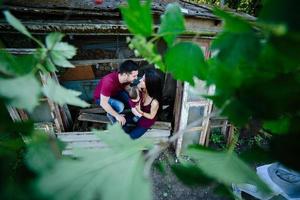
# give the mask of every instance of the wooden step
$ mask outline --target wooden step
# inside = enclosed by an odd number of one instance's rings
[[[96,140],[99,138],[91,132],[64,132],[62,133],[56,133],[57,137],[63,141],[67,142],[78,141],[91,141]],[[167,138],[170,136],[170,132],[169,130],[151,129],[150,129],[141,137],[154,138],[158,137],[157,138],[161,137],[163,138]]]
[[[82,114],[80,113],[85,113],[100,114],[105,114],[106,112],[103,108],[99,107],[95,107],[97,108],[90,108],[84,109],[80,109],[79,113]]]
[[[103,123],[109,123],[109,120],[106,115],[95,114],[89,113],[81,113],[78,118],[79,121],[86,121],[90,122]]]
[[[80,108],[79,114],[85,113],[92,114],[105,114],[106,112],[103,108],[98,106],[98,107],[89,108],[81,109]],[[127,113],[132,111],[130,109],[126,109],[121,113]]]
[[[85,121],[99,123],[109,123],[109,120],[106,115],[95,114],[91,113],[81,113],[78,118],[79,121]],[[171,123],[169,122],[156,121],[154,125],[150,128],[156,129],[169,130],[171,130]]]
[[[67,146],[63,152],[63,155],[72,155],[72,149],[76,148],[93,149],[98,149],[105,148],[106,144],[102,143],[99,137],[98,137],[94,134],[91,132],[65,132],[61,133],[56,133],[57,138],[66,143]],[[149,129],[142,137],[143,138],[148,138],[154,140],[155,143],[158,143],[162,141],[166,141],[170,135],[170,131],[168,130],[153,129]]]

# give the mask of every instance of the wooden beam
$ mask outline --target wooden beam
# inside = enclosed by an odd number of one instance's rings
[[[174,132],[178,132],[179,130],[180,119],[181,115],[180,116],[182,104],[183,92],[183,83],[179,81],[177,81],[176,88],[176,94],[175,98],[173,114],[174,128]]]
[[[13,107],[9,105],[6,106],[6,107],[8,111],[11,118],[14,122],[21,121],[21,118],[16,108]]]
[[[210,120],[209,114],[210,115],[212,111],[213,103],[211,100],[207,100],[208,102],[204,109],[203,117],[204,117],[203,121],[202,122],[203,131],[201,133],[199,141],[199,144],[204,145],[205,145],[205,141],[207,137],[208,136],[206,136],[209,130]],[[208,94],[210,95],[214,93],[215,88],[212,86],[210,86],[208,90]]]
[[[227,140],[227,146],[229,146],[233,139],[234,135],[234,126],[232,125],[230,125],[229,128]]]
[[[107,112],[103,109],[104,108],[99,107],[95,108],[90,108],[84,109],[80,109],[79,114],[85,113],[98,114],[103,114]]]
[[[27,121],[29,118],[26,112],[22,109],[17,109],[17,113],[18,111],[20,118],[21,116],[22,121]]]
[[[121,63],[129,59],[129,58],[125,58],[127,59],[104,59],[88,60],[74,60],[70,62],[75,65],[79,65],[83,66],[88,65],[88,66],[93,64],[106,63]],[[144,61],[146,59],[142,58],[130,58],[131,61],[132,60],[136,62],[140,61]]]
[[[108,116],[96,114],[86,113],[81,113],[78,118],[79,121],[86,121],[100,123],[109,123],[109,119],[106,117]]]
[[[49,106],[51,113],[51,115],[54,121],[57,132],[63,132],[64,130],[63,124],[62,121],[60,112],[58,107],[53,101],[48,98],[47,97],[47,102]],[[48,74],[47,76],[41,73],[40,74],[42,85],[45,85],[46,83],[47,78],[51,78],[50,74],[49,76]]]

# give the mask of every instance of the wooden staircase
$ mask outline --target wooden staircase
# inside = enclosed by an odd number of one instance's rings
[[[63,155],[72,155],[72,151],[74,148],[93,149],[98,149],[105,148],[106,146],[98,137],[91,132],[65,132],[63,133],[58,133],[56,134],[57,138],[66,143],[67,146],[63,152]],[[150,129],[141,137],[145,138],[149,138],[152,139],[156,142],[158,143],[158,142],[167,140],[170,135],[170,131],[168,130],[154,129]]]

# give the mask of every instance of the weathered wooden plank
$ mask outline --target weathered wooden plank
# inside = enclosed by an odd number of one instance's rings
[[[85,65],[89,65],[103,63],[121,63],[127,60],[128,59],[99,59],[95,60],[75,60],[70,62],[75,65],[80,65],[84,66]],[[132,60],[137,62],[139,61],[143,61],[146,59],[140,58],[129,58]]]
[[[103,109],[104,108],[98,107],[94,108],[90,108],[84,109],[80,109],[79,113],[81,114],[84,113],[99,114],[103,114],[107,112]]]
[[[57,138],[64,142],[71,142],[88,141],[92,141],[99,140],[99,139],[96,135],[92,134],[67,134],[61,135],[60,133]]]
[[[142,137],[150,137],[148,138],[152,137],[150,138],[161,137],[169,137],[170,135],[170,131],[168,130],[152,129],[148,130]]]
[[[21,121],[21,118],[16,108],[11,107],[13,106],[7,105],[6,107],[9,113],[11,118],[14,122],[19,121]]]
[[[234,137],[234,126],[232,125],[230,125],[229,128],[227,140],[227,145],[228,147],[231,143]]]
[[[59,109],[57,104],[56,104],[51,100],[48,98],[47,97],[47,102],[51,111],[51,115],[55,124],[57,132],[63,132],[64,130],[64,128],[62,120]],[[40,72],[39,74],[41,78],[42,85],[45,85],[48,78],[51,78],[51,75],[45,75]],[[54,73],[54,77],[56,76]]]
[[[29,119],[29,118],[26,112],[22,109],[17,109],[17,113],[18,111],[20,118],[21,116],[22,121],[25,121]]]
[[[174,132],[180,131],[179,130],[180,119],[181,115],[180,114],[182,105],[183,91],[183,83],[178,81],[177,80],[176,89],[176,94],[175,98],[173,114],[174,126]]]
[[[86,121],[100,123],[109,123],[109,118],[108,120],[107,116],[98,114],[88,113],[81,113],[78,118],[79,121]],[[156,121],[154,125],[151,127],[154,129],[171,130],[171,123],[169,122]]]
[[[203,131],[201,133],[199,141],[199,144],[204,145],[207,138],[207,136],[206,136],[209,130],[210,121],[210,117],[207,117],[211,114],[213,106],[213,102],[210,100],[208,100],[208,104],[209,105],[205,106],[204,113],[204,118],[202,122]],[[214,94],[215,90],[215,88],[214,86],[210,86],[208,89],[208,95],[210,95]]]
[[[106,117],[108,116],[96,114],[86,113],[81,113],[78,118],[79,121],[86,121],[100,123],[109,123],[109,119]]]
[[[73,151],[71,151],[75,148],[92,149],[100,149],[105,148],[108,146],[102,142],[101,142],[100,138],[99,138],[91,132],[65,132],[63,133],[59,133],[57,134],[57,138],[66,143],[67,145],[65,149],[62,153],[64,155],[73,155]],[[158,143],[164,141],[166,141],[170,135],[170,131],[169,130],[149,129],[141,138],[150,139],[155,142],[153,143]]]
[[[67,141],[72,141],[72,139],[79,140],[90,140],[97,139],[97,135],[96,137],[92,132],[65,132],[63,133],[57,133],[57,137],[62,140],[64,141],[64,139]],[[144,135],[143,137],[169,137],[170,135],[170,131],[168,130],[153,129],[149,129]]]
[[[66,150],[76,148],[103,148],[108,146],[105,144],[99,140],[100,141],[89,141],[73,142],[68,142],[66,148],[65,148]]]
[[[172,128],[171,124],[170,122],[156,121],[155,124],[150,128],[154,129],[169,130],[173,129]]]

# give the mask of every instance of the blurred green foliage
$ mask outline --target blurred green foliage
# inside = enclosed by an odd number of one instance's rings
[[[224,6],[228,8],[233,9],[237,11],[247,13],[251,15],[257,16],[259,12],[262,8],[263,2],[263,0],[224,0]],[[221,1],[219,0],[188,0],[188,2],[199,4],[203,4],[213,6],[220,6]]]
[[[266,0],[257,21],[250,21],[219,9],[214,10],[215,15],[223,19],[224,29],[214,40],[210,49],[215,56],[205,61],[200,47],[191,42],[182,42],[176,38],[185,32],[184,19],[178,4],[170,4],[161,18],[161,23],[158,29],[154,30],[150,1],[131,0],[120,8],[124,21],[134,36],[129,41],[129,45],[136,53],[166,72],[170,72],[179,80],[186,81],[193,85],[195,77],[206,81],[207,86],[216,85],[216,93],[209,97],[221,111],[231,122],[240,127],[249,127],[254,119],[259,128],[274,135],[271,142],[270,156],[296,170],[300,170],[298,160],[300,129],[298,125],[300,121],[300,62],[298,56],[300,48],[300,22],[297,17],[300,8],[294,1]],[[151,199],[151,186],[147,176],[144,176],[144,162],[141,151],[152,148],[152,143],[144,140],[133,141],[117,126],[111,128],[105,133],[95,133],[110,147],[102,151],[93,152],[76,151],[77,159],[61,158],[62,145],[54,139],[42,134],[34,132],[32,122],[12,122],[6,108],[8,106],[24,109],[30,112],[37,106],[40,95],[45,95],[61,105],[66,103],[85,107],[89,105],[78,98],[79,92],[66,90],[50,78],[49,73],[57,71],[58,67],[74,67],[68,60],[76,54],[76,48],[62,41],[63,35],[57,32],[47,35],[45,44],[38,40],[13,16],[5,10],[6,20],[16,29],[34,41],[38,47],[33,54],[25,56],[14,56],[4,50],[0,50],[0,152],[1,168],[0,199],[7,199]],[[173,167],[173,171],[188,184],[204,183],[193,178],[199,179],[204,176],[208,176],[206,184],[210,183],[212,179],[227,188],[232,183],[253,183],[265,191],[269,191],[251,169],[232,151],[216,152],[200,147],[191,147],[188,152],[190,161],[181,160],[183,165]],[[161,55],[157,53],[156,42],[162,38],[167,44],[167,51]],[[46,78],[45,85],[41,84],[37,77],[40,73]]]
[[[166,12],[161,19],[161,23],[158,30],[167,27],[171,37],[167,37],[159,31],[151,36],[137,36],[144,37],[138,48],[131,44],[138,53],[145,44],[155,50],[156,40],[163,39],[167,44],[167,50],[161,55],[152,50],[152,57],[162,57],[163,64],[154,63],[160,69],[171,73],[176,79],[188,82],[193,85],[195,77],[205,81],[208,86],[215,86],[215,93],[209,97],[220,110],[222,115],[226,116],[235,126],[247,128],[251,130],[263,130],[272,135],[270,156],[296,170],[300,170],[298,160],[295,152],[299,152],[299,145],[296,144],[295,139],[300,137],[300,129],[298,125],[300,121],[300,62],[298,56],[300,49],[300,34],[298,13],[300,8],[294,1],[266,0],[258,17],[254,22],[252,17],[247,19],[233,13],[226,12],[218,8],[214,8],[214,14],[223,20],[223,30],[213,41],[210,47],[213,57],[205,60],[202,52],[197,45],[189,42],[181,42],[177,37],[183,33],[183,29],[171,28],[171,23],[175,27],[182,27],[182,14],[176,4],[167,7]],[[206,149],[196,148],[189,155],[194,160],[201,160],[197,165],[205,174],[228,186],[232,183],[245,182],[260,185],[261,189],[265,187],[251,170],[231,151],[209,153]],[[283,137],[283,149],[277,142],[279,137]],[[130,23],[125,17],[125,22],[129,27]],[[132,32],[136,38],[137,33]],[[146,55],[146,60],[151,61]],[[143,52],[138,54],[144,56]],[[293,141],[288,140],[293,137]],[[173,16],[169,17],[170,12]],[[288,159],[283,156],[287,155]],[[222,170],[219,166],[223,166]]]

